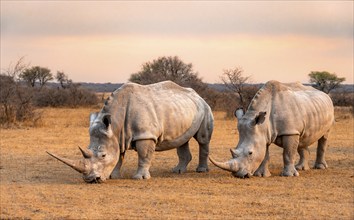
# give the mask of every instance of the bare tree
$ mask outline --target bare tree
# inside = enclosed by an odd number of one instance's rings
[[[239,67],[235,67],[234,69],[226,69],[224,70],[222,75],[220,78],[228,90],[234,93],[238,96],[241,107],[246,108],[248,104],[245,99],[246,95],[245,84],[249,81],[250,77],[251,76],[243,76],[243,69]]]
[[[5,75],[12,78],[15,82],[16,81],[18,80],[20,75],[27,69],[30,64],[29,63],[25,63],[25,57],[23,56],[18,59],[18,61],[13,65],[11,62],[7,69],[2,70],[2,75]]]

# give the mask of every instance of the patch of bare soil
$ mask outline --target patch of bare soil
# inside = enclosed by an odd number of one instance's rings
[[[151,171],[152,179],[141,181],[130,179],[137,167],[137,154],[133,151],[128,152],[123,167],[123,180],[109,180],[103,184],[86,184],[82,179],[80,174],[50,157],[44,152],[47,150],[69,158],[76,159],[81,157],[77,145],[84,147],[89,143],[88,128],[89,113],[95,109],[43,109],[44,118],[42,126],[37,128],[13,129],[0,129],[0,191],[1,219],[13,218],[36,219],[353,219],[354,153],[353,117],[340,118],[333,127],[326,157],[329,168],[325,170],[317,170],[301,171],[299,177],[279,177],[282,167],[282,150],[275,145],[270,148],[271,153],[270,170],[273,176],[266,178],[236,179],[231,174],[209,164],[210,169],[209,173],[194,173],[197,164],[198,152],[197,142],[191,141],[193,158],[186,174],[175,174],[170,171],[177,163],[176,151],[156,152]],[[221,160],[225,160],[231,157],[229,148],[234,147],[239,139],[236,130],[236,120],[225,120],[222,113],[215,112],[215,129],[211,145],[211,155]],[[316,146],[311,146],[311,167],[315,161]]]

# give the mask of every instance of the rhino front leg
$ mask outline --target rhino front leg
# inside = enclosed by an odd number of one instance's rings
[[[141,140],[136,142],[136,149],[138,153],[138,169],[136,173],[133,177],[135,179],[148,179],[151,177],[150,174],[149,169],[151,165],[151,161],[152,161],[155,149],[155,145],[154,141],[150,140]]]
[[[295,167],[294,162],[295,164],[295,157],[297,150],[299,142],[299,136],[297,135],[294,135],[290,136],[283,136],[282,139],[282,145],[284,149],[283,154],[284,167],[282,172],[281,175],[282,176],[299,176],[299,174]]]
[[[125,152],[124,152],[120,154],[118,163],[117,164],[112,172],[110,176],[111,179],[118,179],[122,177],[121,174],[120,169],[121,171],[121,167],[123,163]]]
[[[176,173],[182,173],[186,172],[187,168],[187,164],[188,165],[192,158],[192,156],[190,152],[189,146],[189,142],[188,142],[181,146],[182,147],[177,148],[177,152],[179,160],[179,161],[178,165],[174,168],[173,167],[173,172]]]
[[[269,144],[266,148],[266,152],[265,157],[258,169],[255,171],[253,175],[256,176],[263,177],[267,177],[271,176],[271,174],[268,168],[269,160]]]
[[[296,169],[299,170],[307,170],[309,169],[308,160],[310,154],[309,151],[308,147],[303,147],[305,148],[299,148],[298,151],[300,158],[300,159],[297,165],[296,164]]]

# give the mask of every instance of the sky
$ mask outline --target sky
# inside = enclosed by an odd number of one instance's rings
[[[1,70],[6,69],[21,57],[32,66],[48,67],[54,75],[58,71],[64,71],[74,82],[119,83],[127,82],[131,74],[140,71],[144,63],[153,61],[163,56],[178,56],[184,63],[193,63],[193,70],[207,83],[221,83],[220,77],[226,69],[242,68],[244,76],[251,76],[252,83],[263,83],[270,80],[277,80],[283,82],[300,82],[305,83],[309,82],[308,74],[312,71],[327,71],[346,78],[345,83],[353,84],[354,66],[353,25],[353,1],[11,1],[1,0]]]

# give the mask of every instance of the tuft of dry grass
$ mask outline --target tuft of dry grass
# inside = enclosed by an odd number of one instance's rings
[[[273,144],[270,148],[271,155],[270,170],[273,176],[266,178],[238,179],[210,164],[210,173],[198,173],[194,172],[197,165],[198,151],[197,143],[192,139],[191,146],[193,158],[185,174],[175,174],[170,171],[177,163],[176,150],[156,152],[151,171],[152,179],[140,181],[130,179],[137,167],[137,154],[133,151],[128,151],[123,167],[123,180],[109,180],[105,183],[93,185],[84,183],[80,174],[50,157],[44,152],[47,150],[69,158],[76,159],[81,157],[77,146],[86,146],[89,142],[88,125],[89,112],[98,111],[98,108],[61,109],[44,108],[42,126],[16,129],[0,129],[0,208],[0,218],[53,219],[353,219],[353,185],[354,149],[353,118],[342,118],[335,123],[332,130],[326,158],[329,166],[328,170],[312,170],[300,172],[300,176],[287,178],[279,176],[282,168],[282,150]],[[231,158],[229,149],[237,144],[238,138],[235,119],[224,119],[224,112],[214,112],[215,126],[210,149],[212,156],[221,160]],[[311,167],[315,161],[316,146],[311,146]]]
[[[334,110],[335,116],[335,121],[344,120],[348,120],[353,118],[354,114],[354,110],[352,106],[342,107],[336,106]]]

